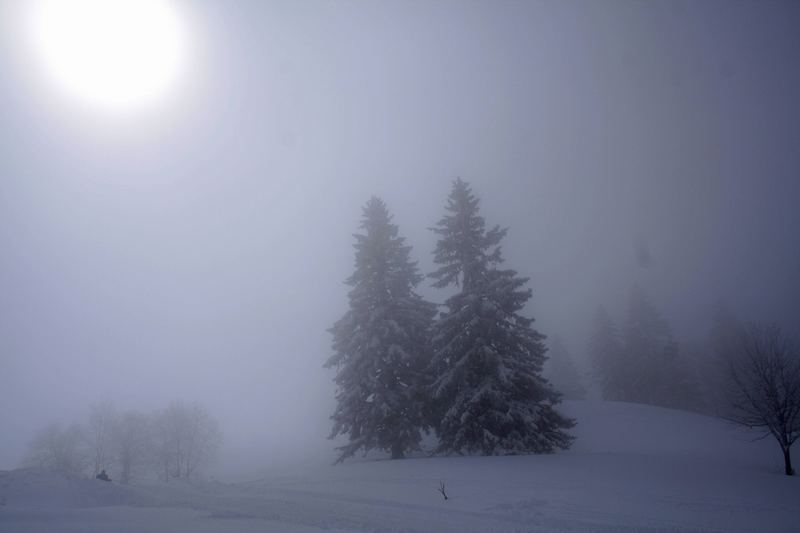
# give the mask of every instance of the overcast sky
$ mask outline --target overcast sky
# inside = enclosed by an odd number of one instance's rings
[[[352,244],[363,204],[372,193],[385,199],[424,270],[430,271],[433,236],[427,229],[439,219],[452,180],[459,176],[472,183],[488,222],[511,228],[503,248],[509,266],[532,278],[530,312],[543,334],[558,334],[580,361],[591,316],[601,302],[620,320],[631,285],[638,282],[670,320],[678,340],[704,337],[712,305],[722,297],[746,319],[775,320],[796,333],[800,328],[800,2],[610,1],[600,2],[327,2],[179,2],[193,45],[190,64],[176,91],[156,108],[133,116],[109,116],[76,107],[38,79],[15,17],[17,2],[0,3],[0,467],[16,467],[34,430],[51,421],[82,418],[90,401],[110,397],[121,407],[153,408],[174,399],[201,400],[222,422],[227,441],[223,465],[276,463],[300,449],[324,450],[333,404],[332,373],[321,366],[330,353],[327,329],[346,309],[346,278],[352,270]],[[637,258],[637,245],[652,257],[646,269]],[[435,301],[444,299],[426,283],[420,290]]]

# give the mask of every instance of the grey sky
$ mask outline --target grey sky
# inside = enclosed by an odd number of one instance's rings
[[[459,175],[473,184],[488,222],[511,227],[504,249],[509,266],[532,278],[530,312],[545,335],[557,333],[580,360],[590,317],[600,302],[620,318],[630,285],[640,283],[672,322],[679,340],[705,335],[711,304],[723,297],[746,318],[776,320],[795,333],[800,329],[800,102],[800,4],[793,2],[209,2],[181,2],[194,42],[193,67],[174,98],[155,113],[123,118],[84,113],[38,81],[13,16],[17,2],[0,5],[0,468],[15,467],[33,430],[50,421],[80,417],[91,400],[112,397],[120,407],[154,407],[176,398],[201,400],[222,420],[228,443],[225,460],[277,461],[303,446],[323,450],[333,401],[332,374],[321,367],[329,352],[328,326],[344,311],[354,232],[365,200],[373,193],[385,199],[424,270],[430,270],[433,235],[426,229],[440,217],[451,180]],[[637,241],[646,243],[653,264],[642,269],[634,253]],[[426,286],[422,292],[439,302],[443,296]]]

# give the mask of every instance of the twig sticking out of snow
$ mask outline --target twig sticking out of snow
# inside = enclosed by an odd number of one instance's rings
[[[438,490],[441,494],[442,494],[445,501],[448,500],[448,496],[445,489],[445,484],[442,480],[440,483],[440,486]]]

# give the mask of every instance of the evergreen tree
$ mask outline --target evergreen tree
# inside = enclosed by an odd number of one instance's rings
[[[348,436],[350,442],[340,448],[340,462],[362,448],[365,452],[373,449],[389,451],[392,458],[402,458],[406,452],[418,449],[424,422],[425,369],[430,359],[428,346],[431,323],[435,314],[435,306],[425,301],[413,289],[423,278],[410,258],[410,246],[406,246],[382,201],[373,196],[364,208],[360,234],[356,234],[355,273],[346,281],[352,288],[349,293],[349,310],[331,329],[334,353],[326,363],[326,367],[336,367],[337,401],[331,438],[341,434]]]
[[[446,207],[447,213],[433,229],[440,237],[435,250],[435,261],[439,268],[431,274],[437,288],[455,285],[460,290],[446,301],[446,309],[434,326],[432,372],[434,379],[431,389],[437,416],[435,426],[440,442],[438,452],[478,452],[485,455],[553,451],[557,448],[568,448],[573,438],[564,431],[575,423],[554,410],[561,397],[541,375],[545,354],[544,337],[532,327],[533,320],[520,314],[532,292],[523,288],[527,281],[512,270],[498,269],[502,261],[499,243],[507,231],[497,227],[487,230],[478,208],[479,202],[465,182],[459,179],[454,184]]]
[[[561,393],[564,399],[571,400],[581,400],[586,398],[586,390],[582,382],[582,376],[576,367],[570,354],[563,342],[559,337],[555,337],[551,343],[548,360],[545,366],[545,373],[556,390]]]
[[[679,354],[678,345],[674,340],[668,323],[655,308],[641,288],[637,286],[632,290],[628,317],[624,335],[624,364],[621,369],[622,395],[621,400],[671,407],[688,408],[696,408],[699,404],[699,394]]]
[[[732,379],[732,365],[740,355],[747,336],[746,328],[739,318],[725,302],[719,301],[713,308],[707,353],[700,370],[700,374],[704,385],[707,406],[713,414],[727,416],[730,405],[730,392],[736,385]]]
[[[736,357],[742,350],[743,339],[747,339],[747,329],[739,318],[725,301],[717,301],[712,310],[711,328],[709,333],[712,352],[719,360],[726,374],[730,371],[729,364],[730,360]]]
[[[618,330],[611,317],[603,306],[600,306],[595,314],[592,332],[588,349],[593,368],[600,384],[603,400],[622,400],[624,396],[624,377],[622,371],[624,362],[623,355],[623,349]]]

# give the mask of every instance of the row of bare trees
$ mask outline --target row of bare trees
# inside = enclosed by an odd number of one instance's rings
[[[161,480],[196,478],[215,459],[223,440],[217,421],[198,403],[174,402],[164,409],[149,413],[134,411],[119,412],[112,402],[103,401],[92,404],[88,418],[84,424],[75,424],[65,427],[54,423],[40,430],[32,441],[25,463],[29,466],[66,472],[75,475],[95,475],[104,470],[125,485],[135,478],[157,475]]]

